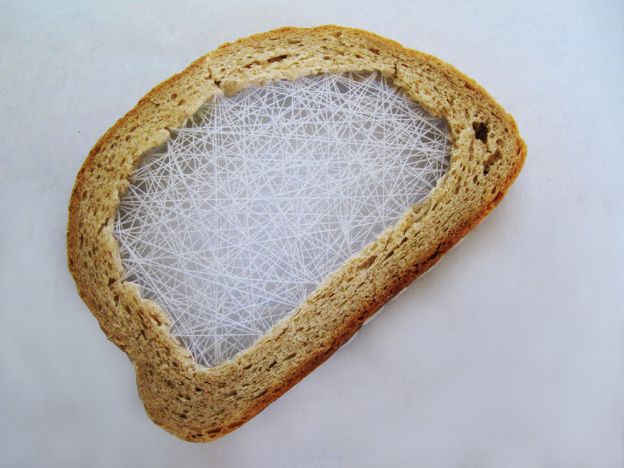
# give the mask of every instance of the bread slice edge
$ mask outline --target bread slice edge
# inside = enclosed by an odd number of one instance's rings
[[[214,440],[243,424],[314,369],[347,341],[383,304],[439,260],[441,256],[479,223],[501,200],[525,162],[526,148],[514,121],[483,88],[451,66],[431,56],[402,47],[398,43],[364,31],[336,26],[311,28],[283,28],[222,45],[150,91],[96,143],[79,172],[70,201],[68,231],[68,262],[79,292],[109,338],[128,354],[136,369],[138,389],[148,412],[156,423],[181,438],[194,441]],[[210,369],[197,365],[183,345],[169,333],[169,316],[155,304],[141,297],[140,288],[123,280],[123,267],[112,229],[115,213],[133,170],[143,153],[167,141],[173,128],[181,126],[204,102],[219,93],[234,94],[245,87],[320,73],[339,73],[349,71],[380,71],[433,115],[446,118],[453,144],[450,169],[428,197],[406,213],[402,219],[325,280],[296,311],[278,323],[251,347],[219,366]]]

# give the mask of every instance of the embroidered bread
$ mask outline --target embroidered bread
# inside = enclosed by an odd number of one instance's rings
[[[440,257],[484,218],[500,201],[522,167],[527,150],[511,117],[475,82],[440,60],[364,31],[334,26],[307,29],[284,28],[223,45],[153,89],[96,143],[78,174],[69,207],[68,240],[69,267],[81,295],[108,337],[127,354],[135,366],[139,391],[150,417],[163,428],[188,441],[207,441],[220,437],[243,424],[319,365],[358,330],[361,324],[404,287],[438,261]],[[186,348],[170,334],[168,314],[153,302],[141,297],[140,287],[123,279],[123,266],[113,230],[115,215],[132,173],[144,153],[166,142],[174,129],[182,126],[204,102],[219,93],[234,94],[251,86],[323,73],[366,72],[380,72],[430,113],[445,118],[452,142],[450,169],[430,195],[406,213],[401,220],[327,278],[294,313],[279,322],[249,348],[227,361],[209,369],[196,363]]]

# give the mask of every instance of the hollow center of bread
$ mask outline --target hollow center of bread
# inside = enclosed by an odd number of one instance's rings
[[[232,97],[216,97],[205,104],[186,127],[176,130],[166,145],[144,156],[119,207],[115,227],[127,279],[140,285],[143,297],[156,301],[171,318],[171,332],[185,344],[198,364],[215,366],[250,346],[278,321],[295,310],[326,277],[403,216],[410,207],[428,195],[448,167],[450,144],[445,121],[431,116],[379,74],[329,74],[278,82],[246,90]]]

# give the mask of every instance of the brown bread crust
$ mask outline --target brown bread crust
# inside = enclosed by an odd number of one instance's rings
[[[150,417],[166,430],[188,441],[209,441],[224,435],[250,419],[329,357],[357,331],[366,320],[399,291],[434,264],[498,204],[521,169],[527,151],[511,116],[479,85],[443,61],[365,31],[334,26],[305,29],[283,28],[223,45],[192,63],[188,68],[155,87],[97,141],[80,170],[71,196],[67,237],[69,267],[80,294],[110,340],[125,351],[135,366],[139,391]],[[431,113],[447,119],[452,146],[450,169],[428,198],[408,211],[403,218],[326,279],[295,312],[279,322],[253,346],[213,369],[199,366],[181,343],[169,333],[168,315],[151,301],[142,298],[138,286],[122,280],[123,267],[112,229],[119,201],[142,154],[168,140],[170,128],[179,127],[208,99],[218,93],[232,94],[244,88],[279,79],[291,79],[312,74],[378,70]]]

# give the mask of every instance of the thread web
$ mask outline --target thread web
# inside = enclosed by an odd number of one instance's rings
[[[347,74],[312,76],[248,89],[232,97],[217,96],[202,107],[185,127],[177,130],[167,144],[146,154],[132,176],[131,183],[119,206],[114,231],[120,246],[125,279],[139,284],[143,296],[158,303],[171,317],[171,332],[187,346],[195,361],[206,366],[215,366],[251,345],[279,320],[297,308],[325,277],[399,219],[415,203],[427,196],[448,167],[450,146],[445,120],[432,117],[379,74]]]

